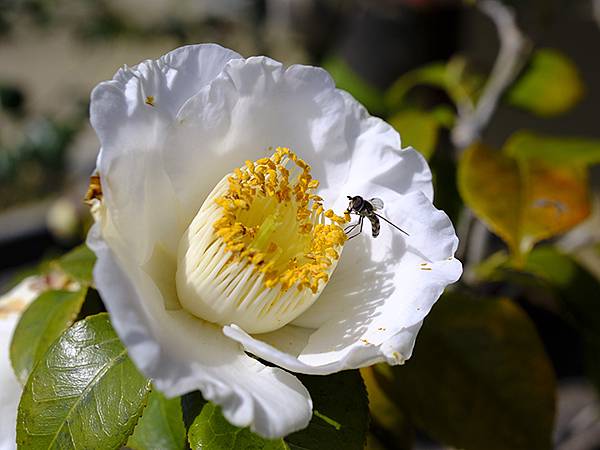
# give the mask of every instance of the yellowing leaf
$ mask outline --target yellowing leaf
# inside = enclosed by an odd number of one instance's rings
[[[476,144],[464,152],[459,163],[458,174],[458,183],[461,196],[465,202],[474,212],[492,231],[503,239],[511,249],[518,251],[519,222],[518,205],[520,201],[521,186],[518,166],[516,161],[498,152],[493,151],[480,144]]]
[[[577,69],[573,62],[565,55],[553,49],[540,49],[534,55],[527,70],[508,93],[508,101],[513,105],[527,110],[543,117],[557,115],[565,112],[574,106],[582,97],[584,90],[584,86]]]
[[[517,261],[532,248],[536,242],[564,232],[581,222],[590,214],[590,204],[586,170],[580,166],[554,165],[535,159],[514,159],[503,153],[494,151],[480,144],[475,144],[464,152],[459,163],[459,188],[462,198],[474,212],[489,228],[506,242]]]
[[[429,113],[417,110],[408,110],[398,113],[389,119],[390,124],[400,133],[403,147],[407,146],[411,146],[423,154],[428,160],[434,151],[438,140],[439,124],[435,117]]]
[[[564,165],[553,165],[537,160],[532,160],[521,161],[521,170],[523,181],[523,211],[521,235],[522,241],[533,243],[564,232],[581,222],[589,215],[591,209],[586,170],[580,167]]]

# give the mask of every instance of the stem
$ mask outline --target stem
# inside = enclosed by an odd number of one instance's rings
[[[477,2],[476,6],[494,22],[498,31],[500,42],[500,49],[493,68],[477,104],[473,110],[465,109],[459,109],[459,116],[451,135],[453,143],[459,150],[467,147],[480,137],[481,132],[488,124],[502,94],[518,75],[525,63],[531,47],[528,40],[521,32],[517,26],[513,11],[499,1],[495,0],[486,0]]]

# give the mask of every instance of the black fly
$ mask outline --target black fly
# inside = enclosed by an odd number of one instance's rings
[[[374,239],[379,235],[380,229],[380,218],[391,225],[395,228],[408,236],[408,234],[397,226],[384,217],[374,211],[383,209],[384,204],[382,200],[378,198],[373,198],[369,200],[365,200],[360,196],[347,196],[349,203],[348,207],[345,213],[358,215],[359,219],[357,223],[347,226],[344,230],[348,235],[359,226],[359,231],[347,239],[351,239],[359,235],[362,231],[364,218],[368,218],[371,223],[372,235]]]

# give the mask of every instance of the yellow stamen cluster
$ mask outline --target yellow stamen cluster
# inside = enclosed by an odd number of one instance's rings
[[[313,193],[320,183],[311,176],[311,167],[289,149],[278,147],[270,158],[262,158],[254,162],[246,160],[244,168],[236,169],[228,179],[228,191],[214,201],[222,208],[223,216],[214,223],[215,233],[224,241],[226,249],[232,253],[231,262],[247,260],[260,272],[264,274],[263,282],[268,289],[280,284],[283,292],[296,285],[299,291],[309,287],[313,293],[317,292],[321,281],[326,283],[329,277],[328,271],[334,262],[338,260],[340,250],[347,238],[341,226],[347,222],[347,218],[338,216],[331,210],[324,211],[321,198]]]

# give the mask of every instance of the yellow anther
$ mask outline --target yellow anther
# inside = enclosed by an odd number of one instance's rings
[[[319,187],[319,182],[310,175],[310,166],[289,149],[278,147],[270,158],[261,158],[254,162],[246,160],[244,168],[234,170],[233,175],[227,178],[229,190],[215,201],[223,210],[223,216],[214,223],[216,235],[225,242],[227,250],[232,252],[231,261],[247,260],[260,272],[264,274],[263,281],[265,287],[270,288],[281,285],[283,292],[295,285],[299,290],[308,289],[316,293],[329,278],[329,272],[339,258],[346,236],[340,225],[346,222],[345,218],[338,216],[331,210],[324,211],[321,197],[308,192]],[[325,217],[330,223],[324,223]]]
[[[256,253],[251,259],[252,264],[257,265],[259,265],[263,263],[264,261],[264,255],[260,253]]]

